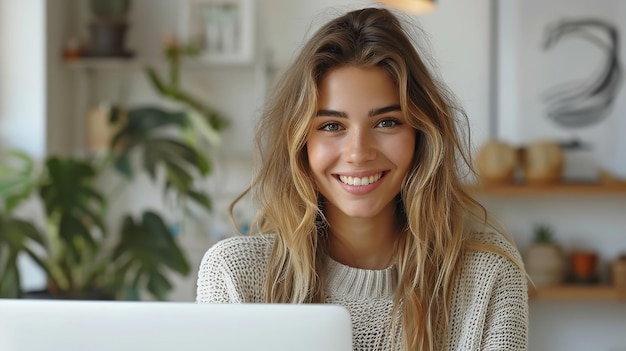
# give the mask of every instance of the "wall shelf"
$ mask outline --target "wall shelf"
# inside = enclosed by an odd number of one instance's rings
[[[473,185],[466,187],[470,193],[478,196],[482,195],[497,196],[526,196],[549,195],[619,195],[626,196],[626,185],[620,184],[586,183],[560,183],[562,184],[548,185],[505,184],[501,185]]]
[[[538,288],[529,288],[529,298],[532,300],[548,300],[571,301],[615,301],[626,302],[626,288],[622,287],[621,288],[605,285],[590,286],[576,285],[566,285],[561,286]]]
[[[86,58],[66,61],[64,64],[67,68],[74,70],[132,70],[141,68],[148,66],[162,67],[168,64],[164,58],[156,58]],[[214,67],[254,67],[256,62],[252,62],[237,60],[229,60],[217,62],[207,61],[200,58],[186,58],[181,61],[181,67],[185,69],[204,69]]]

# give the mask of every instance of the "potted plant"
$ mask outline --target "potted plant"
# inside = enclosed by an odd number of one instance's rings
[[[19,272],[16,265],[17,255],[25,252],[46,272],[48,283],[46,293],[53,297],[89,299],[138,299],[142,290],[159,299],[165,299],[167,293],[172,287],[167,277],[169,271],[184,275],[189,273],[190,267],[186,257],[161,215],[152,211],[145,211],[138,219],[126,213],[122,219],[120,233],[110,233],[104,220],[108,200],[97,187],[98,168],[89,160],[51,156],[47,158],[40,174],[24,187],[30,189],[45,209],[44,229],[38,228],[34,221],[28,221],[12,216],[13,212],[6,211],[2,213],[0,245],[7,254],[6,264],[0,273],[2,280],[2,296],[16,297],[22,294],[19,288]],[[173,169],[168,169],[171,178],[179,180],[173,187],[183,189],[206,208],[210,208],[208,196],[200,191],[193,191],[186,182],[193,178],[187,169],[196,167],[205,175],[206,166],[187,145],[166,139],[155,139],[155,149],[150,151],[150,167],[157,168],[162,163],[172,162],[171,159],[179,158]],[[8,186],[3,189],[4,207],[10,210],[19,206],[19,201],[6,205],[20,194],[21,202],[31,197],[27,192],[18,193]]]
[[[55,297],[89,299],[139,299],[144,292],[157,299],[165,299],[172,286],[168,278],[169,273],[187,275],[190,270],[188,260],[163,216],[155,211],[144,211],[139,217],[126,213],[120,217],[119,232],[112,232],[105,219],[114,194],[100,190],[102,177],[113,171],[123,176],[117,178],[128,184],[141,172],[146,172],[164,192],[174,195],[183,209],[192,203],[207,211],[211,211],[211,199],[205,191],[197,187],[197,180],[209,174],[211,165],[206,142],[214,141],[220,130],[226,126],[226,120],[218,113],[178,87],[178,71],[181,57],[193,51],[189,49],[167,46],[166,57],[170,63],[170,82],[164,83],[155,69],[147,68],[148,75],[161,95],[177,102],[183,111],[172,111],[152,106],[126,109],[115,107],[110,110],[110,121],[120,125],[104,157],[47,157],[41,169],[35,171],[34,162],[24,154],[14,153],[2,163],[12,172],[2,172],[12,176],[0,177],[0,194],[4,209],[0,218],[0,296],[9,297],[21,296],[17,255],[28,254],[43,270],[49,279],[46,293]],[[36,198],[44,210],[44,218],[19,219],[15,211],[24,201]]]
[[[127,18],[131,5],[131,0],[90,0],[90,8],[93,18],[89,25],[91,36],[91,41],[87,53],[88,56],[101,57],[124,57],[132,55],[125,49],[125,40],[128,29],[128,22]]]
[[[526,269],[533,284],[537,287],[542,287],[561,284],[563,282],[565,265],[561,248],[554,241],[552,228],[546,224],[535,225],[533,242],[526,253],[525,262]]]

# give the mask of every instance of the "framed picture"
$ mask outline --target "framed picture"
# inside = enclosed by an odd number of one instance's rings
[[[492,118],[492,136],[518,146],[537,140],[550,140],[560,142],[565,152],[565,180],[597,180],[599,169],[610,169],[620,163],[626,164],[626,90],[624,86],[624,45],[626,2],[615,0],[492,0],[496,25],[494,79],[494,97],[496,101]]]
[[[251,63],[254,59],[255,5],[253,0],[185,0],[182,23],[182,36],[186,41],[195,43],[202,50],[202,60],[208,63]]]

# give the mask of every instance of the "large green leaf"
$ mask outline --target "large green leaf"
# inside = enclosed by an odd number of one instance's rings
[[[5,217],[0,214],[0,242],[4,242],[12,247],[13,250],[17,251],[21,251],[29,244],[29,240],[41,246],[46,246],[46,241],[44,235],[30,222],[24,220],[13,218]]]
[[[20,297],[21,293],[19,275],[19,271],[17,265],[17,258],[21,253],[34,254],[28,246],[31,245],[35,248],[40,249],[45,246],[45,240],[43,236],[32,223],[19,219],[9,217],[4,213],[0,213],[0,297]],[[48,269],[43,264],[41,268]],[[40,261],[35,261],[39,264],[44,263]]]
[[[186,256],[170,232],[162,218],[154,212],[146,211],[139,222],[130,217],[126,217],[122,226],[121,239],[114,251],[114,259],[134,268],[128,270],[129,273],[147,276],[150,287],[146,286],[149,292],[158,298],[171,289],[167,281],[155,276],[155,272],[162,272],[168,269],[185,275],[190,272],[190,267]]]
[[[26,154],[18,151],[10,151],[3,155],[0,161],[0,197],[3,198],[4,206],[4,210],[8,213],[10,213],[25,200],[29,198],[35,186],[35,181],[34,160]]]
[[[168,126],[174,126],[178,127],[186,125],[188,123],[186,114],[179,112],[172,112],[156,107],[142,107],[128,111],[128,119],[126,129],[127,133],[135,135],[145,136],[152,132],[156,129]]]
[[[54,245],[51,246],[52,250],[46,260],[41,261],[50,264],[49,271],[53,281],[55,279],[60,289],[91,288],[83,286],[82,281],[86,273],[86,267],[90,266],[91,255],[99,250],[104,245],[101,238],[96,239],[95,228],[100,228],[102,233],[106,233],[104,221],[104,213],[106,206],[106,199],[97,189],[95,185],[97,173],[95,168],[90,162],[72,158],[51,157],[47,161],[44,175],[39,188],[39,193],[47,213],[47,222],[52,231]]]

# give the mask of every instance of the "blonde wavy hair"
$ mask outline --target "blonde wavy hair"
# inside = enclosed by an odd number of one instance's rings
[[[508,257],[521,267],[521,263],[498,248],[482,244],[475,239],[476,234],[488,231],[503,232],[489,221],[485,209],[465,192],[461,177],[471,169],[468,147],[457,128],[467,118],[446,88],[434,79],[414,46],[409,33],[404,30],[398,16],[385,9],[367,8],[350,12],[325,24],[308,40],[276,86],[266,105],[258,125],[255,139],[257,155],[255,177],[250,189],[258,211],[252,227],[260,233],[275,233],[276,237],[269,269],[266,290],[266,301],[270,303],[319,303],[324,301],[323,259],[327,254],[324,216],[307,158],[306,144],[311,121],[317,110],[318,84],[329,70],[342,66],[377,67],[382,68],[397,86],[401,108],[417,136],[411,169],[398,196],[398,217],[409,233],[400,238],[396,258],[399,275],[395,299],[396,312],[401,314],[403,349],[435,350],[443,346],[441,331],[447,330],[454,280],[464,253],[470,250],[490,250]],[[246,192],[232,204],[231,209]]]

